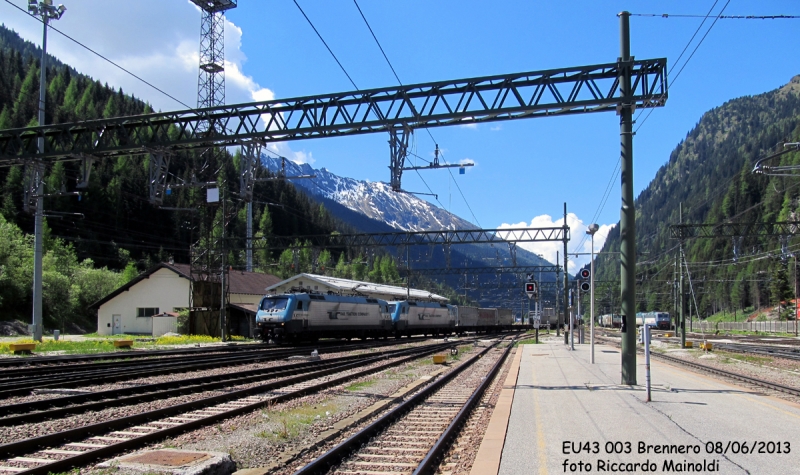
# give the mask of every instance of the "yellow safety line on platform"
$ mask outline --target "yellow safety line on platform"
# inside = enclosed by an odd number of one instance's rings
[[[534,413],[537,429],[537,443],[539,455],[539,475],[546,475],[549,473],[547,467],[546,443],[543,429],[541,413],[539,405],[539,391],[535,389],[538,385],[536,375],[536,365],[532,365],[532,383],[534,399]]]

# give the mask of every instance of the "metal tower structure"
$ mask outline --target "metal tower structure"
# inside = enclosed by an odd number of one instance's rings
[[[198,79],[198,97],[197,104],[198,108],[216,107],[225,104],[224,46],[224,12],[237,6],[237,0],[190,0],[202,10],[201,26],[199,74]],[[208,124],[211,129],[214,124]]]
[[[208,198],[202,213],[201,239],[191,247],[190,260],[192,279],[190,299],[194,323],[203,321],[209,333],[214,334],[212,323],[219,314],[220,336],[225,340],[225,312],[228,299],[226,286],[224,258],[224,239],[226,218],[225,213],[225,195],[223,191],[220,211],[217,205],[218,200]],[[197,102],[198,109],[212,108],[225,105],[224,44],[224,12],[237,6],[237,0],[190,0],[202,10],[201,21]],[[197,132],[200,137],[212,137],[219,134],[221,127],[219,121],[209,117],[199,123]],[[209,142],[205,151],[207,164],[222,151],[214,146],[213,142]],[[216,177],[206,176],[202,180],[212,180]],[[207,167],[203,166],[201,172]]]

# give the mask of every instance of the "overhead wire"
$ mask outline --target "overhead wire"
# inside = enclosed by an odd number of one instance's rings
[[[358,4],[357,0],[353,0],[362,18],[386,61],[393,73],[398,83],[402,86],[403,84],[396,71],[384,50],[365,15]],[[458,183],[455,179],[450,168],[447,168],[449,174],[456,186],[461,196],[468,208],[473,218],[478,226],[482,227],[479,222]],[[437,142],[428,128],[424,128],[435,145]],[[417,169],[417,173],[420,177],[428,190],[433,193],[430,188]],[[446,209],[442,203],[437,199],[437,201],[443,209]],[[446,159],[444,164],[448,164]],[[443,161],[444,158],[440,151]],[[417,155],[415,154],[418,158],[422,158]]]
[[[723,15],[718,18],[723,19],[796,19],[800,19],[800,16],[796,15],[784,15]],[[709,18],[709,15],[683,14],[670,14],[666,13],[662,14],[641,14],[630,13],[631,16],[651,17],[674,18]]]
[[[298,0],[292,0],[312,28],[341,69],[347,77],[355,89],[359,90],[355,83],[342,64],[333,52],[327,43],[297,1]]]
[[[706,18],[702,21],[689,40],[676,61],[674,66],[667,72],[667,77],[670,81],[670,85],[672,86],[702,43],[730,2],[730,0],[728,0],[714,21],[678,72],[675,78],[671,79],[670,75],[692,43],[704,24],[705,24]],[[592,220],[593,223],[604,209],[606,203],[610,194],[611,188],[607,186],[606,190],[596,212]],[[618,162],[612,175],[610,182],[611,184],[619,175],[622,163]],[[638,132],[652,113],[655,108],[650,108],[647,115],[637,127],[633,134]],[[715,0],[706,16],[708,17],[720,0]],[[578,247],[581,247],[587,238],[584,236]],[[642,109],[634,122],[638,122],[638,118],[643,114]],[[643,16],[638,14],[635,16]]]

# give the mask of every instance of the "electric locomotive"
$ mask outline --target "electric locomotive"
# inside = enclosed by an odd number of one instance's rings
[[[392,333],[393,328],[388,303],[384,300],[358,296],[327,295],[311,293],[294,293],[279,295],[267,295],[260,301],[256,317],[257,333],[264,340],[283,341],[306,340],[315,340],[321,337],[338,338],[369,338],[386,337]]]
[[[403,335],[432,334],[430,335],[450,334],[455,330],[456,322],[456,310],[454,306],[436,302],[405,301],[392,301],[388,302],[395,334],[398,338]]]

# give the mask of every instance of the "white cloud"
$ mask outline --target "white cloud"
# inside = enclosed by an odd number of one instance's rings
[[[500,125],[496,125],[498,126],[494,126],[490,127],[490,131],[498,131],[502,130],[502,126]]]
[[[305,150],[299,151],[294,151],[284,142],[275,142],[267,144],[267,148],[273,153],[284,157],[298,164],[307,164],[312,165],[316,162],[311,152],[306,152]]]
[[[478,124],[476,123],[469,123],[465,124],[461,124],[457,126],[460,127],[470,129],[476,129],[478,128]]]
[[[568,271],[573,273],[590,262],[590,255],[580,255],[584,253],[591,253],[591,239],[586,233],[588,226],[572,212],[567,214],[567,224],[570,228],[570,240],[567,247],[569,252]],[[519,247],[542,256],[547,262],[563,264],[563,242],[550,242],[518,243]],[[538,228],[561,227],[564,222],[563,218],[555,220],[549,215],[541,215],[533,218],[530,223],[524,222],[508,224],[503,222],[497,229],[514,228]],[[595,234],[594,241],[595,252],[599,251],[604,244],[608,234],[615,224],[603,224]],[[573,253],[579,253],[578,257]],[[578,246],[583,241],[582,246]]]
[[[147,101],[157,110],[167,111],[196,107],[199,57],[200,10],[192,1],[137,0],[133,2],[114,2],[113,12],[109,11],[107,0],[84,0],[70,5],[62,20],[53,23],[55,27],[177,99],[172,99],[55,32],[48,34],[48,52],[67,64],[101,82]],[[276,99],[274,91],[261,85],[255,78],[246,74],[247,57],[242,50],[242,29],[226,17],[225,22],[225,59],[226,103],[233,104]],[[6,26],[16,31],[21,37],[38,45],[41,41],[41,23],[0,0],[0,17]],[[274,151],[298,163],[314,163],[313,156],[305,151],[294,152],[287,144],[277,144]]]

